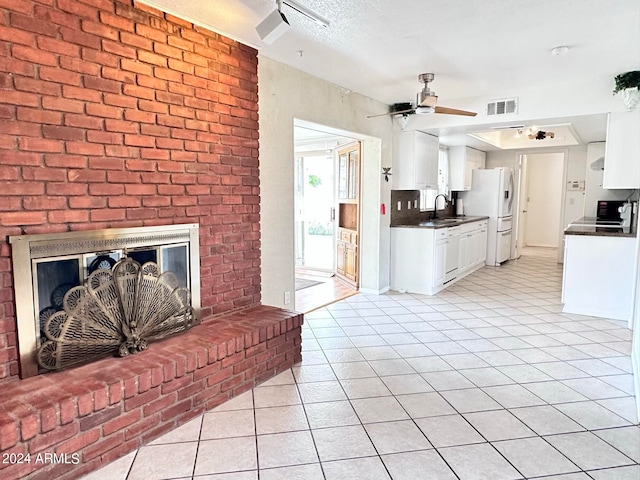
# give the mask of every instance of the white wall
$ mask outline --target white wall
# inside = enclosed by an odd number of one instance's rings
[[[528,212],[525,231],[524,245],[548,247],[559,247],[560,219],[562,207],[562,193],[564,169],[564,153],[549,153],[547,154],[528,154],[528,170],[527,174],[528,186],[528,201],[525,208]]]
[[[290,291],[293,299],[295,270],[294,247],[294,121],[300,124],[307,122],[333,128],[332,133],[348,135],[363,140],[361,195],[361,291],[380,292],[388,288],[390,235],[389,215],[380,216],[380,203],[390,204],[390,184],[384,182],[381,175],[381,165],[391,165],[391,149],[392,125],[389,117],[366,119],[367,115],[378,113],[387,109],[385,105],[265,57],[259,56],[258,78],[260,125],[260,151],[262,302],[269,305],[284,306],[284,291]]]

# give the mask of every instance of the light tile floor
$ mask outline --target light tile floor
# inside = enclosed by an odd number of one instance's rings
[[[562,270],[551,257],[528,256],[499,268],[484,268],[433,297],[393,293],[377,296],[359,294],[304,316],[303,363],[90,475],[85,480],[183,479],[210,480],[347,479],[429,479],[492,480],[530,478],[576,480],[640,479],[640,433],[633,390],[630,357],[631,336],[623,322],[561,313],[560,294]]]

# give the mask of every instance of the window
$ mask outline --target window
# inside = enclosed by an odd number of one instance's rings
[[[424,189],[420,191],[420,211],[431,211],[434,209],[434,205],[435,199],[438,194],[438,189]]]

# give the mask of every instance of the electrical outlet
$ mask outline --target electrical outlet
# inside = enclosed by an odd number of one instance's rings
[[[284,294],[284,304],[287,305],[291,303],[291,295],[290,291],[285,291]]]

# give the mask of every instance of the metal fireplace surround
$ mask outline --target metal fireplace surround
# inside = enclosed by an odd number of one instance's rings
[[[40,344],[40,316],[43,309],[38,297],[37,267],[43,262],[70,259],[79,259],[79,269],[87,269],[91,260],[117,258],[137,252],[144,254],[155,249],[159,252],[176,247],[183,247],[186,251],[186,285],[191,291],[191,299],[195,322],[200,319],[199,231],[197,224],[181,224],[175,225],[131,228],[119,228],[50,234],[11,236],[9,240],[12,246],[13,273],[18,331],[18,345],[20,361],[20,377],[25,378],[37,375],[39,371],[36,354]],[[79,274],[81,283],[84,275]]]

